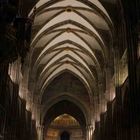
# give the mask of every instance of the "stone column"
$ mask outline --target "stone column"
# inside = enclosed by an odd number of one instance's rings
[[[111,75],[112,71],[111,73],[112,69],[111,71],[111,66],[106,66],[106,88],[105,97],[108,101],[112,101],[115,97],[114,88],[114,82],[115,78],[114,80],[112,73]],[[115,73],[118,74],[118,70],[117,69]],[[117,63],[116,64],[117,66]]]
[[[99,96],[94,96],[94,120],[96,121],[100,121],[100,117],[99,106]]]
[[[94,131],[94,126],[92,125],[88,125],[87,128],[87,133],[86,140],[92,140],[93,133]]]
[[[89,134],[88,125],[86,128],[86,140],[89,140]]]
[[[37,126],[38,140],[43,140],[43,138],[44,126],[42,125],[38,125],[40,126]]]

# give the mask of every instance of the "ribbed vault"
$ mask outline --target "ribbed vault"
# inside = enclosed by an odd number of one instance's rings
[[[111,58],[110,53],[112,49],[112,33],[113,25],[111,20],[108,14],[102,4],[97,0],[39,0],[28,16],[34,18],[33,30],[32,31],[31,54],[31,66],[29,80],[29,88],[39,98],[38,100],[40,104],[44,106],[48,104],[46,103],[56,98],[66,94],[67,98],[71,97],[77,100],[80,104],[84,104],[84,105],[91,114],[96,111],[89,111],[96,107],[94,100],[98,100],[105,90],[106,86],[106,68],[109,64],[109,59]],[[49,113],[55,117],[61,114],[56,112]],[[65,112],[65,108],[62,113],[71,113],[69,112]],[[75,116],[77,120],[81,117]],[[102,84],[102,90],[100,88]],[[80,119],[79,122],[83,122]]]

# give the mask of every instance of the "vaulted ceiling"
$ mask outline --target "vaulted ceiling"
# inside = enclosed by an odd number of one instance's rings
[[[87,107],[93,105],[94,97],[100,94],[99,84],[103,84],[105,91],[106,85],[106,78],[105,69],[108,64],[110,57],[110,50],[112,46],[112,34],[113,25],[109,15],[105,9],[102,5],[98,0],[39,0],[29,14],[30,17],[34,18],[33,28],[32,32],[31,53],[31,63],[29,83],[29,87],[35,95],[39,95],[40,104],[46,104],[52,100],[52,101],[59,96],[68,96],[68,98],[72,98],[81,104],[83,104],[86,108],[91,110]]]

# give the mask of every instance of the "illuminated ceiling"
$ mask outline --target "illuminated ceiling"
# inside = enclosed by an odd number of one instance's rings
[[[67,71],[74,75],[78,79],[80,80],[85,87],[87,91],[87,95],[91,103],[93,102],[94,96],[98,94],[98,84],[101,79],[106,79],[104,74],[105,70],[105,66],[107,65],[109,57],[109,51],[112,44],[112,29],[113,27],[112,22],[108,14],[105,9],[102,5],[98,0],[40,0],[31,11],[29,15],[30,17],[34,17],[33,31],[31,32],[33,33],[31,45],[32,51],[31,62],[30,79],[29,84],[31,87],[34,80],[35,82],[34,92],[40,92],[40,101],[42,100],[43,94],[47,94],[45,91],[52,81],[57,77]]]
[[[62,127],[70,127],[72,126],[77,127],[75,126],[79,127],[80,127],[80,125],[77,121],[76,119],[71,116],[67,114],[63,114],[54,119],[50,125],[50,127],[56,127],[54,126],[59,127],[57,126]]]

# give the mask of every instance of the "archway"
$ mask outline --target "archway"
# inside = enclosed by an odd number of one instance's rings
[[[60,140],[70,140],[70,134],[66,131],[64,131],[60,136]]]
[[[65,113],[65,114],[60,115],[55,118],[50,124],[45,132],[44,137],[45,140],[70,140],[74,139],[79,140],[84,139],[84,136],[81,125],[79,123],[74,117],[70,115]]]
[[[86,117],[78,106],[72,102],[67,100],[63,100],[51,106],[47,112],[46,113],[46,117],[45,115],[43,125],[45,126],[44,129],[44,139],[46,139],[46,135],[50,129],[50,134],[55,133],[54,135],[58,138],[58,130],[60,133],[61,132],[65,130],[73,128],[72,127],[80,129],[79,130],[81,134],[82,132],[82,136],[80,137],[86,137],[86,128],[87,124],[86,120],[85,116]],[[57,119],[58,116],[59,120],[62,116],[65,123],[64,117],[69,117],[71,121],[70,123],[69,123],[70,125],[66,125],[67,123],[66,124],[62,123],[64,125],[60,125],[60,123],[53,123],[55,119]],[[71,125],[74,122],[77,122],[73,124],[75,125]],[[73,121],[71,120],[75,120],[77,121]],[[75,129],[71,130],[73,131]]]

